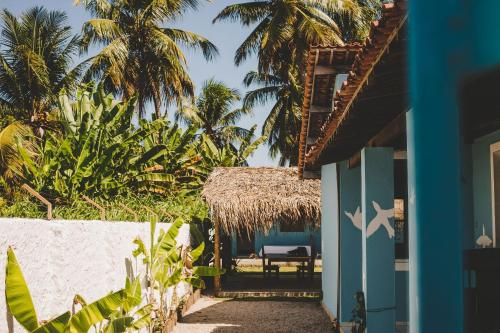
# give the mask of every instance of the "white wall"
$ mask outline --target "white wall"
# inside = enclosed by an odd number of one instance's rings
[[[132,242],[139,235],[148,247],[149,241],[149,223],[56,220],[52,221],[27,219],[0,218],[0,332],[9,332],[6,314],[5,293],[5,268],[7,247],[12,245],[22,269],[33,299],[39,320],[47,319],[71,309],[74,294],[81,294],[87,302],[91,302],[109,293],[123,288],[127,274],[126,259],[130,259],[134,273],[144,276],[143,265],[132,257],[132,251],[136,247]],[[189,245],[189,225],[184,225],[177,238],[178,244]],[[158,224],[157,229],[168,229],[169,224]],[[17,323],[14,324],[15,332],[22,332]],[[185,288],[180,288],[179,293],[184,292]]]

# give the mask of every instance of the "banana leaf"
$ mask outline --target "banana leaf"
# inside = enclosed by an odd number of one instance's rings
[[[196,262],[200,256],[201,256],[203,252],[205,247],[205,243],[203,241],[199,246],[190,252],[190,256],[191,256],[192,263]]]
[[[90,327],[106,319],[123,304],[126,294],[123,289],[119,291],[108,295],[82,308],[82,309],[70,318],[68,329],[68,333],[84,333],[89,331]]]
[[[221,275],[225,273],[225,269],[218,269],[214,267],[208,266],[195,266],[193,270],[193,274],[203,277],[210,277],[217,276]]]
[[[119,333],[126,332],[128,327],[130,327],[134,320],[133,317],[129,316],[124,316],[126,317],[121,317],[110,321],[104,331],[104,333]]]
[[[31,296],[19,264],[12,248],[10,246],[7,251],[7,262],[5,284],[5,293],[7,306],[9,311],[14,317],[26,330],[31,331],[37,329],[39,325],[36,313]]]
[[[72,314],[68,311],[61,315],[49,321],[43,325],[32,331],[31,333],[64,333],[66,327],[70,319],[71,315]]]
[[[132,309],[140,304],[142,300],[142,293],[140,281],[140,277],[136,277],[132,282],[127,276],[125,286],[126,298],[123,305],[123,310],[128,313]]]

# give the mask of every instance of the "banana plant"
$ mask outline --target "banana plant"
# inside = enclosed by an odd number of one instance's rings
[[[153,133],[157,133],[168,125],[164,119],[141,123],[139,127],[134,126],[132,120],[137,98],[131,98],[126,102],[114,100],[112,96],[104,94],[102,86],[96,88],[84,87],[77,91],[75,102],[64,93],[60,96],[58,112],[62,130],[60,133],[49,132],[37,146],[37,154],[33,155],[21,148],[20,154],[23,161],[23,174],[27,183],[49,198],[58,198],[75,199],[81,192],[88,195],[108,197],[131,190],[141,192],[164,192],[174,186],[176,175],[154,168],[159,153],[155,147],[145,147],[144,143]]]
[[[178,246],[176,239],[180,229],[184,223],[183,219],[177,218],[165,233],[161,228],[158,236],[155,241],[156,227],[156,222],[150,222],[150,243],[148,249],[142,239],[137,238],[133,241],[137,246],[133,253],[134,258],[141,257],[143,262],[147,267],[148,295],[148,302],[156,305],[155,309],[157,321],[153,326],[161,328],[171,312],[178,306],[176,292],[176,286],[181,282],[185,282],[196,288],[204,288],[205,286],[201,277],[206,276],[216,276],[224,274],[224,270],[216,269],[215,267],[201,266],[193,266],[203,252],[204,248],[204,243],[202,243],[196,248],[192,250],[183,246]],[[173,286],[173,299],[169,307],[165,303],[167,290]]]
[[[19,264],[12,248],[10,246],[7,251],[7,258],[5,288],[5,296],[7,307],[9,312],[27,332],[38,333],[84,333],[92,329],[98,332],[106,333],[111,332],[117,333],[139,330],[150,325],[151,319],[151,304],[137,309],[142,301],[139,277],[131,281],[127,279],[125,288],[107,295],[88,305],[81,296],[75,296],[75,303],[81,304],[81,309],[75,313],[68,311],[49,320],[45,321],[39,321],[30,293]]]

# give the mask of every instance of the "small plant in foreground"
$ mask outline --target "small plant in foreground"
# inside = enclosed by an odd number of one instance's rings
[[[111,293],[92,303],[88,304],[79,294],[74,297],[74,307],[81,306],[79,311],[68,311],[44,322],[39,320],[27,285],[20,266],[12,248],[8,247],[5,286],[5,297],[8,311],[28,332],[39,333],[85,333],[91,331],[101,333],[117,333],[137,331],[148,327],[150,332],[161,332],[169,316],[183,302],[176,297],[176,286],[182,281],[197,288],[204,288],[204,283],[200,276],[216,276],[224,272],[213,267],[192,266],[204,251],[204,242],[195,249],[189,252],[187,247],[177,245],[176,238],[183,223],[182,219],[177,219],[166,232],[161,229],[156,242],[155,237],[156,222],[151,222],[151,245],[148,251],[140,238],[133,241],[139,246],[133,253],[134,257],[142,256],[147,272],[147,284],[144,291],[138,276],[132,280],[127,278],[124,289]],[[168,288],[174,288],[173,298],[169,305],[165,300]]]

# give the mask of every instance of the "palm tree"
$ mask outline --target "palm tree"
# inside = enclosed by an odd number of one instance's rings
[[[244,108],[251,108],[259,104],[264,105],[271,100],[275,101],[268,116],[264,122],[262,130],[262,134],[267,137],[267,141],[270,148],[270,155],[274,158],[280,156],[279,164],[283,167],[287,162],[291,165],[296,165],[298,156],[298,136],[300,132],[301,120],[302,89],[298,82],[296,73],[288,73],[288,75],[282,76],[274,74],[260,74],[254,70],[246,74],[244,81],[245,86],[249,87],[253,85],[261,86],[254,90],[247,92],[243,101]]]
[[[56,103],[59,94],[63,88],[70,90],[75,87],[84,68],[84,62],[70,70],[74,56],[78,54],[81,40],[78,35],[73,35],[65,13],[58,11],[48,11],[42,7],[35,7],[26,11],[18,18],[7,10],[3,10],[0,14],[2,23],[0,35],[0,43],[3,47],[0,51],[0,107],[3,116],[8,113],[20,121],[45,122],[47,114]]]
[[[178,100],[185,96],[193,96],[194,92],[193,84],[186,70],[186,59],[179,45],[201,50],[207,61],[217,54],[217,48],[205,38],[194,33],[163,26],[176,19],[188,9],[195,9],[198,4],[197,0],[175,0],[171,1],[143,0],[120,1],[116,0],[76,0],[77,3],[82,2],[87,10],[95,17],[85,23],[83,28],[86,45],[98,44],[105,45],[101,52],[92,59],[88,77],[104,77],[106,84],[106,88],[122,94],[127,99],[138,93],[139,98],[139,115],[143,117],[147,103],[153,102],[156,118],[162,118],[161,107]]]
[[[191,126],[198,128],[206,135],[220,148],[226,144],[240,140],[248,135],[248,130],[236,125],[237,122],[242,116],[251,113],[251,108],[233,108],[235,104],[241,99],[239,92],[235,89],[231,89],[221,82],[211,79],[203,83],[202,90],[195,103],[185,101],[177,111],[176,116],[176,120],[180,120]]]
[[[23,159],[18,148],[22,145],[24,153],[33,156],[34,154],[34,145],[30,138],[32,134],[29,127],[18,122],[14,122],[4,128],[0,132],[0,188],[2,185],[5,189],[15,178],[22,176]]]
[[[213,22],[224,20],[238,21],[245,26],[256,25],[254,29],[236,51],[235,58],[236,65],[240,64],[248,57],[254,53],[258,55],[258,72],[268,73],[272,70],[277,71],[285,64],[295,64],[300,66],[310,44],[344,44],[343,34],[333,16],[343,18],[347,22],[366,22],[361,19],[366,12],[365,7],[361,6],[358,0],[263,0],[230,5],[225,8],[214,18]]]
[[[303,75],[299,74],[304,65],[309,44],[336,44],[341,45],[348,41],[359,40],[365,37],[369,30],[370,23],[380,5],[380,0],[261,0],[231,5],[222,10],[213,21],[228,20],[237,21],[246,26],[255,25],[254,29],[237,50],[235,56],[235,63],[239,66],[249,55],[258,54],[258,71],[248,73],[244,81],[247,87],[255,83],[261,87],[246,94],[244,102],[245,107],[252,107],[256,104],[264,104],[268,101],[276,100],[263,126],[263,134],[267,136],[272,158],[280,155],[280,164],[296,165],[298,153],[298,138],[300,130]]]

